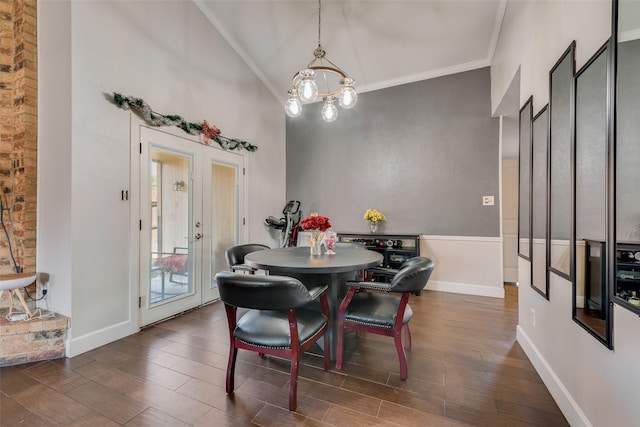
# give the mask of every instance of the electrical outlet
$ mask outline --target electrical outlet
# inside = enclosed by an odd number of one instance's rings
[[[494,196],[483,196],[483,206],[493,206],[494,204]]]
[[[531,308],[531,323],[534,328],[536,325],[536,316],[535,309],[533,308]]]

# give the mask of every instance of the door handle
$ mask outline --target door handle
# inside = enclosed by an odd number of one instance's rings
[[[198,240],[202,238],[203,236],[199,233],[198,232],[195,236],[195,240]]]

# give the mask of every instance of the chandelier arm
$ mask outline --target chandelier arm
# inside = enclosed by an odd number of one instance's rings
[[[343,78],[347,78],[348,76],[344,71],[337,67],[321,66],[310,66],[309,69],[316,71],[328,71],[339,75]],[[293,84],[293,88],[297,88],[300,78],[300,72],[297,72],[292,79]]]
[[[344,77],[348,77],[347,73],[345,72],[339,67],[331,61],[325,56],[323,59],[325,60],[334,67],[336,71]]]

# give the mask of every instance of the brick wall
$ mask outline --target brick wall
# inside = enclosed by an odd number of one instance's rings
[[[24,268],[24,272],[35,272],[36,257],[37,133],[37,28],[36,20],[37,0],[0,0],[0,198],[2,198],[4,223],[8,232],[16,263]],[[0,274],[14,273],[9,251],[9,245],[4,230],[0,229]]]

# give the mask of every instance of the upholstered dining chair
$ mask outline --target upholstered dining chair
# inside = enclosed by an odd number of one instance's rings
[[[328,329],[329,309],[325,285],[308,290],[299,280],[289,277],[272,275],[264,276],[225,272],[220,272],[215,276],[222,301],[224,302],[229,328],[230,347],[226,378],[226,391],[231,394],[234,389],[234,375],[237,350],[242,349],[258,352],[262,358],[265,354],[286,358],[291,360],[289,396],[289,409],[295,412],[297,404],[298,367],[301,355],[324,335],[324,368],[327,372],[330,367],[330,345]],[[320,298],[322,313],[310,308],[306,305]],[[237,307],[250,309],[238,318]]]
[[[255,274],[256,269],[245,264],[244,261],[246,255],[250,253],[267,249],[271,249],[268,246],[260,244],[244,244],[230,247],[225,252],[225,256],[229,269],[233,272],[246,272],[250,274]]]
[[[385,283],[362,281],[347,281],[349,288],[340,306],[338,314],[338,329],[336,363],[336,370],[342,370],[344,339],[344,330],[349,329],[361,332],[366,332],[393,337],[400,364],[400,380],[407,380],[408,370],[405,349],[411,349],[411,336],[408,323],[413,315],[412,309],[408,304],[410,294],[422,289],[427,283],[435,266],[431,259],[424,257],[415,257],[406,261],[394,276],[390,283]],[[402,336],[403,329],[405,333],[405,343],[403,347]],[[359,292],[366,289],[368,292]]]

